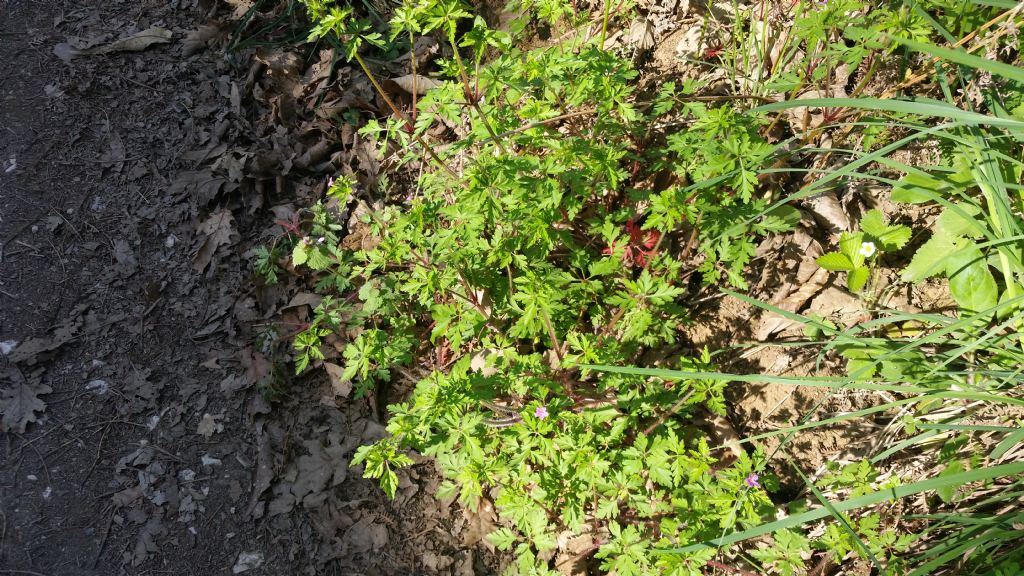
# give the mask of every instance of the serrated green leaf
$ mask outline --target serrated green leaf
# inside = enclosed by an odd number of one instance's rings
[[[865,258],[861,252],[861,248],[864,240],[864,232],[847,233],[845,232],[841,234],[839,243],[840,247],[840,252],[845,255],[851,260],[853,268],[858,268],[863,265]]]
[[[487,539],[496,547],[500,550],[505,551],[509,550],[516,543],[517,539],[515,532],[508,528],[503,527],[487,535]]]
[[[965,236],[973,238],[979,238],[984,236],[984,223],[974,217],[981,213],[981,208],[974,204],[958,203],[951,207],[945,208],[936,221],[936,231],[952,237]]]
[[[847,282],[849,290],[854,293],[857,293],[863,290],[869,278],[870,273],[869,269],[865,267],[857,268],[849,272]]]
[[[882,251],[893,251],[902,248],[909,240],[911,236],[911,231],[909,227],[900,225],[889,225],[881,211],[875,209],[867,212],[862,218],[860,224],[862,230],[869,239],[875,242]]]
[[[944,271],[945,259],[960,248],[959,244],[963,239],[955,238],[945,234],[935,233],[928,241],[917,250],[910,263],[903,271],[901,275],[902,280],[916,283]]]
[[[292,260],[294,265],[297,266],[303,265],[307,261],[309,254],[309,247],[307,243],[301,241],[295,245],[292,252]]]
[[[329,254],[324,250],[317,247],[308,251],[306,264],[312,269],[316,271],[321,271],[327,269],[333,262]]]
[[[889,227],[884,215],[880,210],[872,209],[864,214],[860,222],[860,227],[866,234],[877,238],[883,236],[887,232]]]
[[[834,252],[824,254],[816,259],[816,263],[824,269],[832,271],[850,271],[854,269],[853,262],[844,254]]]
[[[936,489],[936,492],[942,501],[948,504],[952,501],[960,484],[947,484]],[[960,461],[956,460],[948,464],[946,467],[938,476],[940,478],[963,472],[964,468]]]
[[[913,231],[907,226],[897,225],[899,226],[890,226],[885,234],[874,238],[880,245],[881,250],[887,252],[898,250],[905,246],[910,239]]]

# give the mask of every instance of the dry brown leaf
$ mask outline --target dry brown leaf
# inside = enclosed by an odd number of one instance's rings
[[[653,22],[647,18],[642,16],[634,19],[631,23],[628,31],[625,36],[625,41],[628,46],[633,46],[641,50],[646,50],[655,46],[655,38]]]
[[[76,56],[88,56],[120,52],[134,52],[141,51],[155,44],[169,43],[172,36],[171,30],[155,26],[125,38],[120,39],[109,44],[97,47],[85,49],[77,49],[66,43],[57,44],[54,48],[54,54],[66,62],[70,62]]]
[[[287,305],[284,306],[280,309],[284,309],[303,306],[308,306],[311,308],[316,308],[323,300],[323,296],[315,293],[307,292],[301,292],[292,297],[292,298]]]
[[[145,525],[139,533],[134,550],[132,554],[125,552],[126,560],[130,559],[133,566],[139,566],[146,560],[151,553],[159,552],[160,548],[157,542],[165,535],[167,531],[163,524],[162,511],[158,511]]]
[[[828,191],[812,198],[805,200],[804,204],[812,213],[817,221],[825,225],[832,231],[849,231],[851,228],[850,218],[833,191]]]
[[[221,209],[213,214],[206,220],[199,225],[198,232],[205,235],[193,260],[193,267],[198,272],[203,272],[209,265],[217,249],[222,246],[232,243],[236,233],[233,228],[233,217],[229,209]]]
[[[222,432],[224,428],[222,423],[218,422],[223,416],[223,414],[217,415],[212,415],[208,413],[204,413],[203,417],[197,427],[197,433],[208,439],[217,433]]]
[[[183,56],[190,56],[216,44],[223,36],[221,29],[215,25],[201,25],[198,29],[187,32],[182,40],[183,52]]]
[[[679,39],[675,48],[675,53],[678,58],[689,60],[702,60],[706,51],[708,46],[703,32],[704,28],[704,23],[703,19],[698,18],[698,20],[690,25],[685,31]]]
[[[245,371],[245,377],[249,385],[256,385],[265,380],[271,373],[273,365],[262,353],[253,350],[251,346],[246,346],[240,353],[241,364]]]
[[[347,398],[351,392],[353,386],[351,380],[343,379],[344,368],[334,363],[324,362],[324,367],[329,376],[334,394],[339,397]]]
[[[442,82],[425,76],[409,74],[410,75],[400,76],[389,80],[399,88],[407,93],[411,94],[415,91],[416,95],[424,95],[430,90],[442,86]]]
[[[463,509],[463,513],[466,520],[466,528],[462,535],[463,544],[468,547],[472,546],[485,539],[487,535],[493,532],[497,527],[495,523],[497,518],[494,508],[490,501],[485,498],[479,498],[476,510]]]
[[[781,309],[791,312],[796,312],[812,297],[823,288],[829,277],[828,271],[819,267],[811,277],[777,305]],[[772,335],[796,324],[797,322],[774,312],[768,312],[764,316],[760,325],[755,333],[755,339],[763,341]]]
[[[46,410],[46,404],[38,396],[52,392],[51,388],[43,384],[33,384],[21,378],[21,383],[14,383],[12,378],[11,386],[0,389],[0,413],[3,417],[0,421],[0,428],[5,432],[12,432],[23,433],[28,423],[37,421],[37,414]]]
[[[383,548],[389,540],[389,534],[386,526],[372,515],[366,515],[358,522],[349,528],[341,538],[346,547],[346,554],[363,554]]]
[[[233,9],[231,16],[231,18],[236,19],[240,18],[246,14],[254,5],[254,0],[225,0]]]
[[[577,536],[572,531],[566,530],[556,536],[558,554],[555,559],[555,570],[565,576],[585,576],[587,572],[586,560],[593,549],[594,538],[589,532],[589,525],[585,532]]]
[[[866,314],[861,300],[847,291],[833,286],[825,290],[812,300],[808,310],[822,317],[834,319],[839,324],[846,327],[850,327],[859,322]]]

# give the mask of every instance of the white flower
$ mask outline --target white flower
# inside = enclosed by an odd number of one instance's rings
[[[876,247],[873,242],[863,242],[860,247],[858,253],[863,256],[868,259],[876,253]]]

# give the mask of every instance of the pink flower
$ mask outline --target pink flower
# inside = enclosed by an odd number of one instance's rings
[[[759,481],[758,483],[759,478],[758,474],[754,473],[750,473],[745,479],[746,485],[750,488],[760,488]]]
[[[544,406],[539,406],[535,409],[534,416],[539,419],[542,420],[548,417],[549,415],[548,409]]]

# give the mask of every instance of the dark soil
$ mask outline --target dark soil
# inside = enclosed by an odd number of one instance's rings
[[[347,466],[355,447],[384,433],[368,403],[336,398],[324,382],[288,378],[291,367],[257,344],[288,336],[278,319],[309,313],[284,288],[255,287],[246,250],[283,230],[273,222],[312,202],[315,186],[339,166],[317,151],[297,126],[313,117],[276,85],[289,54],[222,50],[231,28],[209,18],[231,19],[232,6],[217,8],[185,0],[124,2],[70,1],[0,3],[0,276],[0,574],[90,575],[127,574],[482,574],[496,571],[487,551],[477,546],[491,519],[466,515],[432,497],[438,478],[431,464],[420,464],[404,477],[395,503]],[[55,45],[103,46],[156,25],[172,32],[171,39],[142,50],[80,56],[67,63],[53,54]]]

